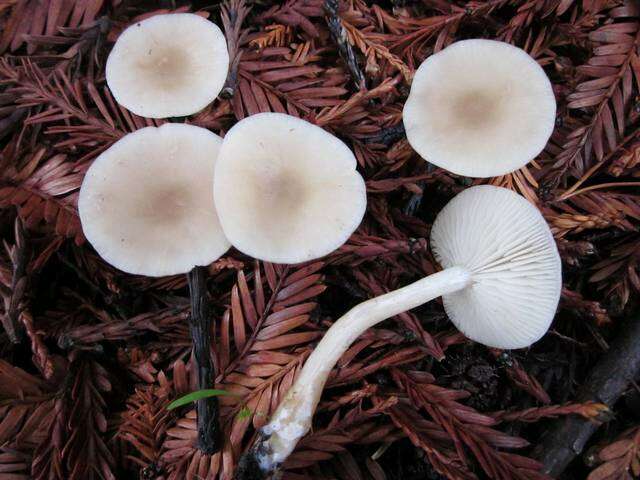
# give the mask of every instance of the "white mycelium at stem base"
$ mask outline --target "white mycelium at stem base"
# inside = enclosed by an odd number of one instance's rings
[[[456,197],[442,210],[433,226],[431,238],[435,255],[445,269],[402,288],[359,304],[333,324],[307,361],[300,374],[267,425],[262,430],[264,440],[255,451],[256,460],[263,471],[272,471],[289,456],[297,443],[310,429],[311,421],[322,391],[332,369],[356,338],[369,328],[386,319],[443,295],[446,312],[457,327],[470,338],[490,346],[500,348],[519,348],[529,346],[546,332],[555,314],[561,289],[561,265],[555,242],[543,217],[535,207],[522,197],[509,190],[491,186],[478,186],[467,189]]]

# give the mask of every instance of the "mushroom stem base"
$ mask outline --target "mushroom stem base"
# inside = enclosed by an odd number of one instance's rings
[[[265,464],[263,459],[270,456],[269,436],[262,431],[257,432],[257,436],[250,450],[241,456],[234,475],[234,480],[277,480],[281,477],[279,468],[281,464]]]
[[[301,438],[309,431],[314,413],[327,380],[332,370],[340,358],[357,338],[366,330],[384,320],[421,305],[438,297],[461,290],[472,283],[472,275],[467,269],[460,267],[451,267],[396,290],[366,301],[354,307],[331,326],[308,359],[292,387],[289,390],[273,415],[269,423],[262,428],[252,449],[241,459],[241,464],[252,467],[236,474],[236,480],[251,480],[257,478],[269,478],[287,458]],[[257,471],[263,477],[255,477]]]
[[[198,374],[198,390],[213,388],[214,371],[211,356],[211,319],[208,308],[208,299],[206,285],[206,267],[195,267],[187,275],[190,294],[191,308],[189,323],[194,357]],[[198,447],[204,454],[212,454],[220,450],[219,413],[217,397],[210,397],[196,401],[198,437]]]

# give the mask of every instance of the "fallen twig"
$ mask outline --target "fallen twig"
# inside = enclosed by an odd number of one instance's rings
[[[382,144],[386,146],[389,146],[398,141],[402,139],[406,136],[405,128],[403,123],[399,123],[395,125],[387,128],[382,129],[377,133],[373,136],[364,139],[364,144]]]
[[[237,88],[238,74],[238,68],[243,51],[240,47],[246,36],[246,30],[242,30],[242,25],[246,17],[250,10],[246,5],[244,0],[228,0],[222,4],[221,10],[222,20],[227,41],[230,64],[226,82],[220,94],[222,98],[229,99],[233,97]]]
[[[598,363],[591,372],[577,396],[577,402],[600,402],[611,408],[626,389],[631,381],[640,370],[640,317],[637,316],[629,321],[622,333],[611,346],[610,350]],[[544,465],[544,472],[554,477],[560,475],[574,458],[582,453],[587,442],[600,425],[594,421],[575,417],[569,417],[557,422],[547,434],[538,453],[538,457]]]
[[[348,40],[347,33],[341,22],[338,12],[339,4],[338,0],[325,0],[324,5],[324,9],[326,13],[326,21],[332,38],[337,44],[340,56],[346,64],[351,74],[352,79],[358,89],[362,90],[366,89],[366,82],[364,74],[358,65],[353,49]]]

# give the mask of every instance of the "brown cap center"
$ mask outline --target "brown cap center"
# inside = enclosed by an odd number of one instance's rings
[[[487,93],[479,91],[472,91],[463,94],[452,100],[452,117],[459,119],[461,125],[467,128],[474,129],[480,128],[488,123],[495,120],[499,111],[499,105],[494,96]]]
[[[166,89],[170,89],[179,85],[184,81],[186,73],[189,69],[189,61],[186,53],[173,47],[163,46],[157,46],[149,49],[146,56],[139,62],[140,68],[154,72],[150,77],[157,87]]]

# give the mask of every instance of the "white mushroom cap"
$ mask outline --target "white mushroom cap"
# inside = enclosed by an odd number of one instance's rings
[[[221,256],[230,246],[222,231],[216,213],[212,195],[214,168],[222,140],[219,136],[203,128],[182,124],[165,124],[160,127],[147,127],[125,136],[98,157],[88,170],[81,186],[78,204],[84,234],[102,258],[114,266],[125,272],[150,276],[162,276],[187,272],[195,266],[209,264]]]
[[[229,66],[229,58],[226,41],[223,33],[215,24],[195,14],[181,13],[154,16],[134,24],[122,32],[109,55],[106,66],[106,80],[117,102],[138,115],[153,118],[161,118],[190,115],[199,111],[213,101],[224,86]]]
[[[276,263],[299,263],[326,255],[341,246],[359,225],[366,209],[366,191],[364,181],[356,170],[356,160],[350,149],[341,141],[321,128],[296,117],[278,113],[261,113],[246,118],[236,124],[226,135],[218,158],[214,183],[214,194],[220,220],[226,236],[237,249],[256,258]]]
[[[416,71],[408,98],[403,111],[403,119],[409,144],[426,160],[453,173],[473,177],[486,177],[503,175],[520,168],[537,156],[543,149],[552,133],[555,124],[556,102],[550,81],[538,63],[524,51],[507,43],[489,40],[475,39],[457,42],[426,59]]]
[[[526,347],[541,338],[549,328],[555,314],[561,291],[561,262],[554,239],[546,222],[536,207],[517,194],[504,188],[485,185],[466,189],[449,202],[439,214],[432,228],[431,239],[435,257],[444,268],[459,266],[472,272],[472,284],[467,288],[443,296],[445,310],[458,329],[469,338],[491,347],[510,349]]]

